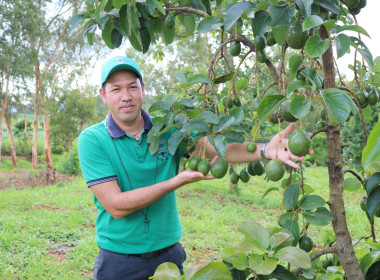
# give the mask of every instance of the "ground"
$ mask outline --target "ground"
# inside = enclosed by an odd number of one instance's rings
[[[50,184],[68,182],[74,180],[75,176],[71,175],[59,174],[53,171],[53,177],[48,172],[44,171],[40,171],[35,173],[27,172],[2,172],[0,179],[0,190],[10,187],[14,187],[16,189],[21,189],[27,187],[32,187],[45,185]]]

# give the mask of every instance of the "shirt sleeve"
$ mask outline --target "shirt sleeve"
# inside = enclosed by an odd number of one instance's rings
[[[80,135],[78,139],[78,150],[80,165],[86,182],[88,187],[98,184],[107,182],[117,180],[117,176],[109,156],[104,149],[99,140],[93,133],[87,131],[83,131]]]

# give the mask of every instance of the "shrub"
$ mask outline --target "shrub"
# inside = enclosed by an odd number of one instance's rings
[[[68,153],[64,153],[62,159],[58,162],[57,167],[57,171],[61,173],[76,175],[80,173],[81,172],[77,147],[77,141],[74,141],[72,147],[71,151]]]

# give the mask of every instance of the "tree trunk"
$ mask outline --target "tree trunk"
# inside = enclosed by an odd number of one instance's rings
[[[11,155],[12,163],[13,168],[17,168],[17,162],[16,158],[17,158],[16,154],[16,150],[13,136],[9,120],[9,119],[5,114],[5,121],[9,138],[10,142]]]
[[[46,168],[49,170],[53,169],[52,154],[51,150],[50,131],[49,120],[48,111],[45,107],[44,110],[44,115],[43,119],[44,129],[44,144],[45,150]],[[46,97],[44,96],[42,96],[42,105],[46,105]]]
[[[38,159],[38,149],[37,151],[38,143],[38,127],[39,107],[39,92],[36,90],[34,101],[34,112],[33,127],[33,131],[32,150],[32,169],[37,169]]]
[[[343,194],[344,186],[344,176],[342,168],[340,130],[339,126],[331,126],[327,120],[327,162],[329,177],[329,183],[330,195],[328,204],[335,219],[332,223],[336,238],[336,245],[339,258],[348,279],[351,280],[365,280],[362,272],[352,244],[352,240],[348,229],[345,210]],[[330,46],[329,48],[322,56],[324,75],[324,89],[336,87],[335,78],[335,73],[332,47]],[[322,39],[329,39],[329,34],[327,30],[324,26],[321,26],[320,31],[320,35]]]
[[[1,165],[1,151],[3,139],[3,121],[5,117],[6,111],[7,100],[9,88],[9,77],[8,75],[7,79],[4,79],[4,73],[2,76],[2,79],[0,87],[0,92],[3,92],[3,87],[5,80],[6,80],[6,89],[5,89],[3,102],[1,106],[0,125],[0,167]],[[3,68],[2,70],[3,74],[5,70]]]

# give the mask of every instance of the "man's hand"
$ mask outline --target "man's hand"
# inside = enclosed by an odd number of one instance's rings
[[[203,180],[209,180],[216,179],[210,174],[205,175],[202,173],[197,171],[187,170],[186,170],[181,172],[175,177],[178,177],[178,181],[179,179],[182,184],[183,185],[191,183],[196,182]],[[215,156],[211,162],[210,161],[210,166],[214,166],[212,165],[218,160],[218,156]]]
[[[288,144],[288,139],[285,137],[289,134],[294,130],[296,124],[291,123],[287,128],[274,136],[269,143],[265,146],[265,156],[270,159],[276,158],[276,157],[284,163],[290,166],[295,168],[299,168],[299,165],[293,161],[301,161],[305,158],[303,157],[296,156],[291,153]],[[313,154],[313,150],[309,150],[309,154]]]

